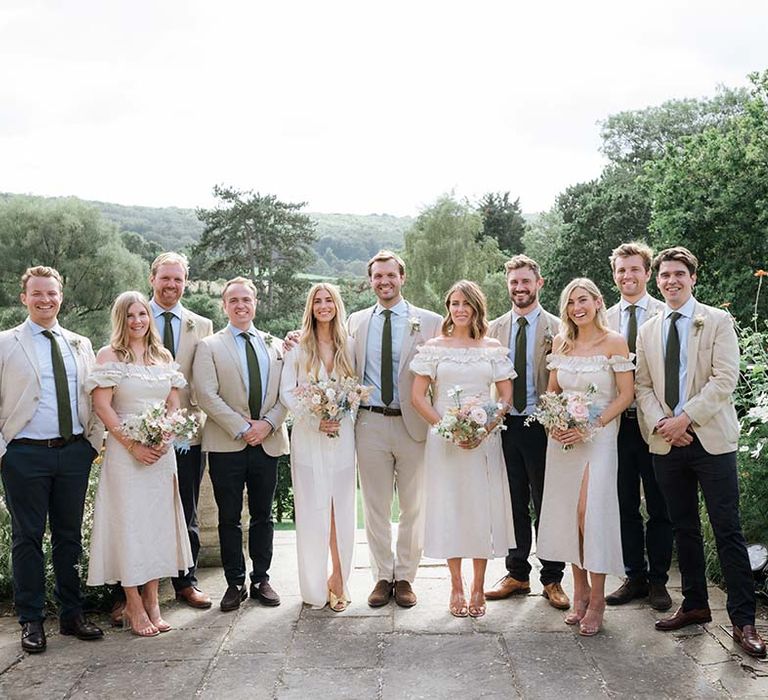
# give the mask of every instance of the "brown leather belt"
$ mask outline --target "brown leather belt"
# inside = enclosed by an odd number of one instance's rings
[[[16,438],[9,443],[10,444],[46,447],[47,448],[61,448],[69,445],[83,438],[83,434],[78,434],[66,439],[60,437],[49,439]]]
[[[361,405],[360,408],[374,413],[380,414],[385,416],[396,417],[402,416],[402,411],[398,408],[391,408],[387,407],[375,406]]]

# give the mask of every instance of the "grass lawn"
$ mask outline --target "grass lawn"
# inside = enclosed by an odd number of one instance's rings
[[[363,505],[361,491],[358,487],[356,491],[357,505],[357,528],[360,529],[364,528]],[[293,521],[288,520],[275,523],[275,530],[287,531],[296,529]],[[399,501],[396,493],[393,501],[391,518],[392,522],[399,522]]]

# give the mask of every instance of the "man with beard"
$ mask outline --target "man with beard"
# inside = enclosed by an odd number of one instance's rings
[[[488,334],[509,347],[509,354],[517,374],[513,382],[512,406],[505,419],[506,429],[501,435],[509,483],[517,548],[509,550],[505,563],[508,572],[485,597],[490,601],[531,593],[529,581],[531,566],[528,560],[532,546],[530,507],[533,499],[535,518],[534,526],[538,527],[544,483],[547,436],[543,426],[536,422],[526,425],[526,419],[533,412],[539,395],[546,391],[549,375],[546,358],[552,347],[552,340],[559,330],[559,319],[539,306],[538,294],[544,283],[538,263],[524,255],[516,255],[505,264],[507,284],[513,309],[491,322]],[[570,602],[561,585],[565,563],[542,560],[541,579],[544,597],[557,609],[569,609]]]

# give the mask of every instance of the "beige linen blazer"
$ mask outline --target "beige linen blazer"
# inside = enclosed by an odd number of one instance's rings
[[[406,302],[408,309],[408,318],[418,322],[418,330],[407,327],[401,349],[398,370],[398,388],[403,421],[409,435],[418,443],[426,440],[428,424],[415,410],[411,401],[411,393],[414,376],[409,367],[418,347],[428,340],[440,334],[442,318],[436,313],[417,307]],[[374,306],[350,314],[347,324],[348,331],[354,342],[355,370],[362,383],[365,370],[368,332],[370,320],[376,307]]]
[[[727,312],[696,302],[688,336],[686,402],[682,409],[693,421],[691,427],[707,452],[714,455],[736,451],[738,442],[739,424],[732,398],[739,377],[739,348],[732,318]],[[638,331],[637,348],[636,394],[641,424],[649,436],[649,450],[655,454],[668,454],[671,446],[652,430],[661,418],[673,415],[670,407],[666,405],[664,397],[664,348],[663,325],[663,311],[645,322]]]
[[[187,386],[178,390],[181,408],[186,409],[190,415],[196,416],[202,425],[203,421],[203,416],[199,408],[197,398],[195,394],[193,380],[193,366],[194,358],[198,344],[202,339],[213,334],[213,326],[212,321],[187,309],[182,306],[181,326],[180,337],[175,360],[179,365],[179,369],[187,381]],[[200,444],[202,431],[199,431],[195,439],[191,441],[192,445]]]
[[[198,342],[193,364],[194,390],[199,406],[209,416],[203,428],[202,449],[207,452],[236,452],[244,449],[247,444],[243,439],[235,437],[242,431],[249,412],[247,386],[235,340],[229,329],[225,328],[215,334],[204,338]],[[274,431],[261,443],[265,452],[274,457],[289,453],[288,433],[284,423],[286,409],[279,400],[279,390],[283,359],[279,347],[280,341],[261,331],[256,331],[265,342],[270,359],[268,384],[260,418],[267,419],[274,427]]]
[[[36,412],[41,392],[41,377],[32,333],[27,321],[18,326],[0,333],[0,459],[6,451],[7,445],[29,422]],[[104,427],[92,411],[90,394],[86,392],[84,387],[87,374],[95,361],[94,353],[89,339],[62,328],[62,333],[73,351],[77,367],[78,400],[78,417],[85,430],[85,436],[97,451],[102,447]]]
[[[546,393],[549,375],[546,358],[552,351],[552,341],[559,331],[560,322],[557,317],[541,308],[541,314],[536,329],[534,363],[534,373],[537,396]],[[490,323],[487,335],[498,340],[502,345],[509,347],[512,319],[512,309]]]

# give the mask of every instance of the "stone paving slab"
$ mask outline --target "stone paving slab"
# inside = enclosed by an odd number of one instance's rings
[[[449,576],[444,562],[424,559],[414,586],[420,603],[410,610],[392,604],[373,610],[365,603],[372,584],[364,533],[359,531],[350,586],[352,605],[342,614],[304,607],[299,596],[294,533],[276,532],[272,585],[282,596],[282,605],[270,609],[248,599],[237,612],[221,613],[217,604],[227,587],[221,569],[202,569],[201,586],[216,602],[211,610],[194,610],[174,600],[171,586],[162,585],[164,617],[175,629],[154,639],[139,639],[126,630],[107,628],[104,641],[87,643],[59,635],[55,619],[47,621],[48,652],[30,657],[19,650],[19,627],[12,618],[0,618],[0,698],[179,698],[320,699],[481,698],[724,698],[733,697],[768,698],[768,665],[741,654],[731,641],[723,592],[710,590],[714,622],[666,634],[656,632],[652,623],[661,616],[641,601],[606,611],[603,633],[588,639],[563,623],[564,612],[552,609],[541,595],[535,558],[530,595],[489,603],[487,616],[478,620],[453,618],[448,612]],[[488,585],[504,574],[503,560],[488,563]],[[674,571],[669,585],[675,604],[680,603],[679,576]],[[563,583],[567,592],[573,589],[569,572]],[[465,580],[471,579],[471,565],[465,561]],[[611,590],[620,582],[610,577],[606,587]]]

